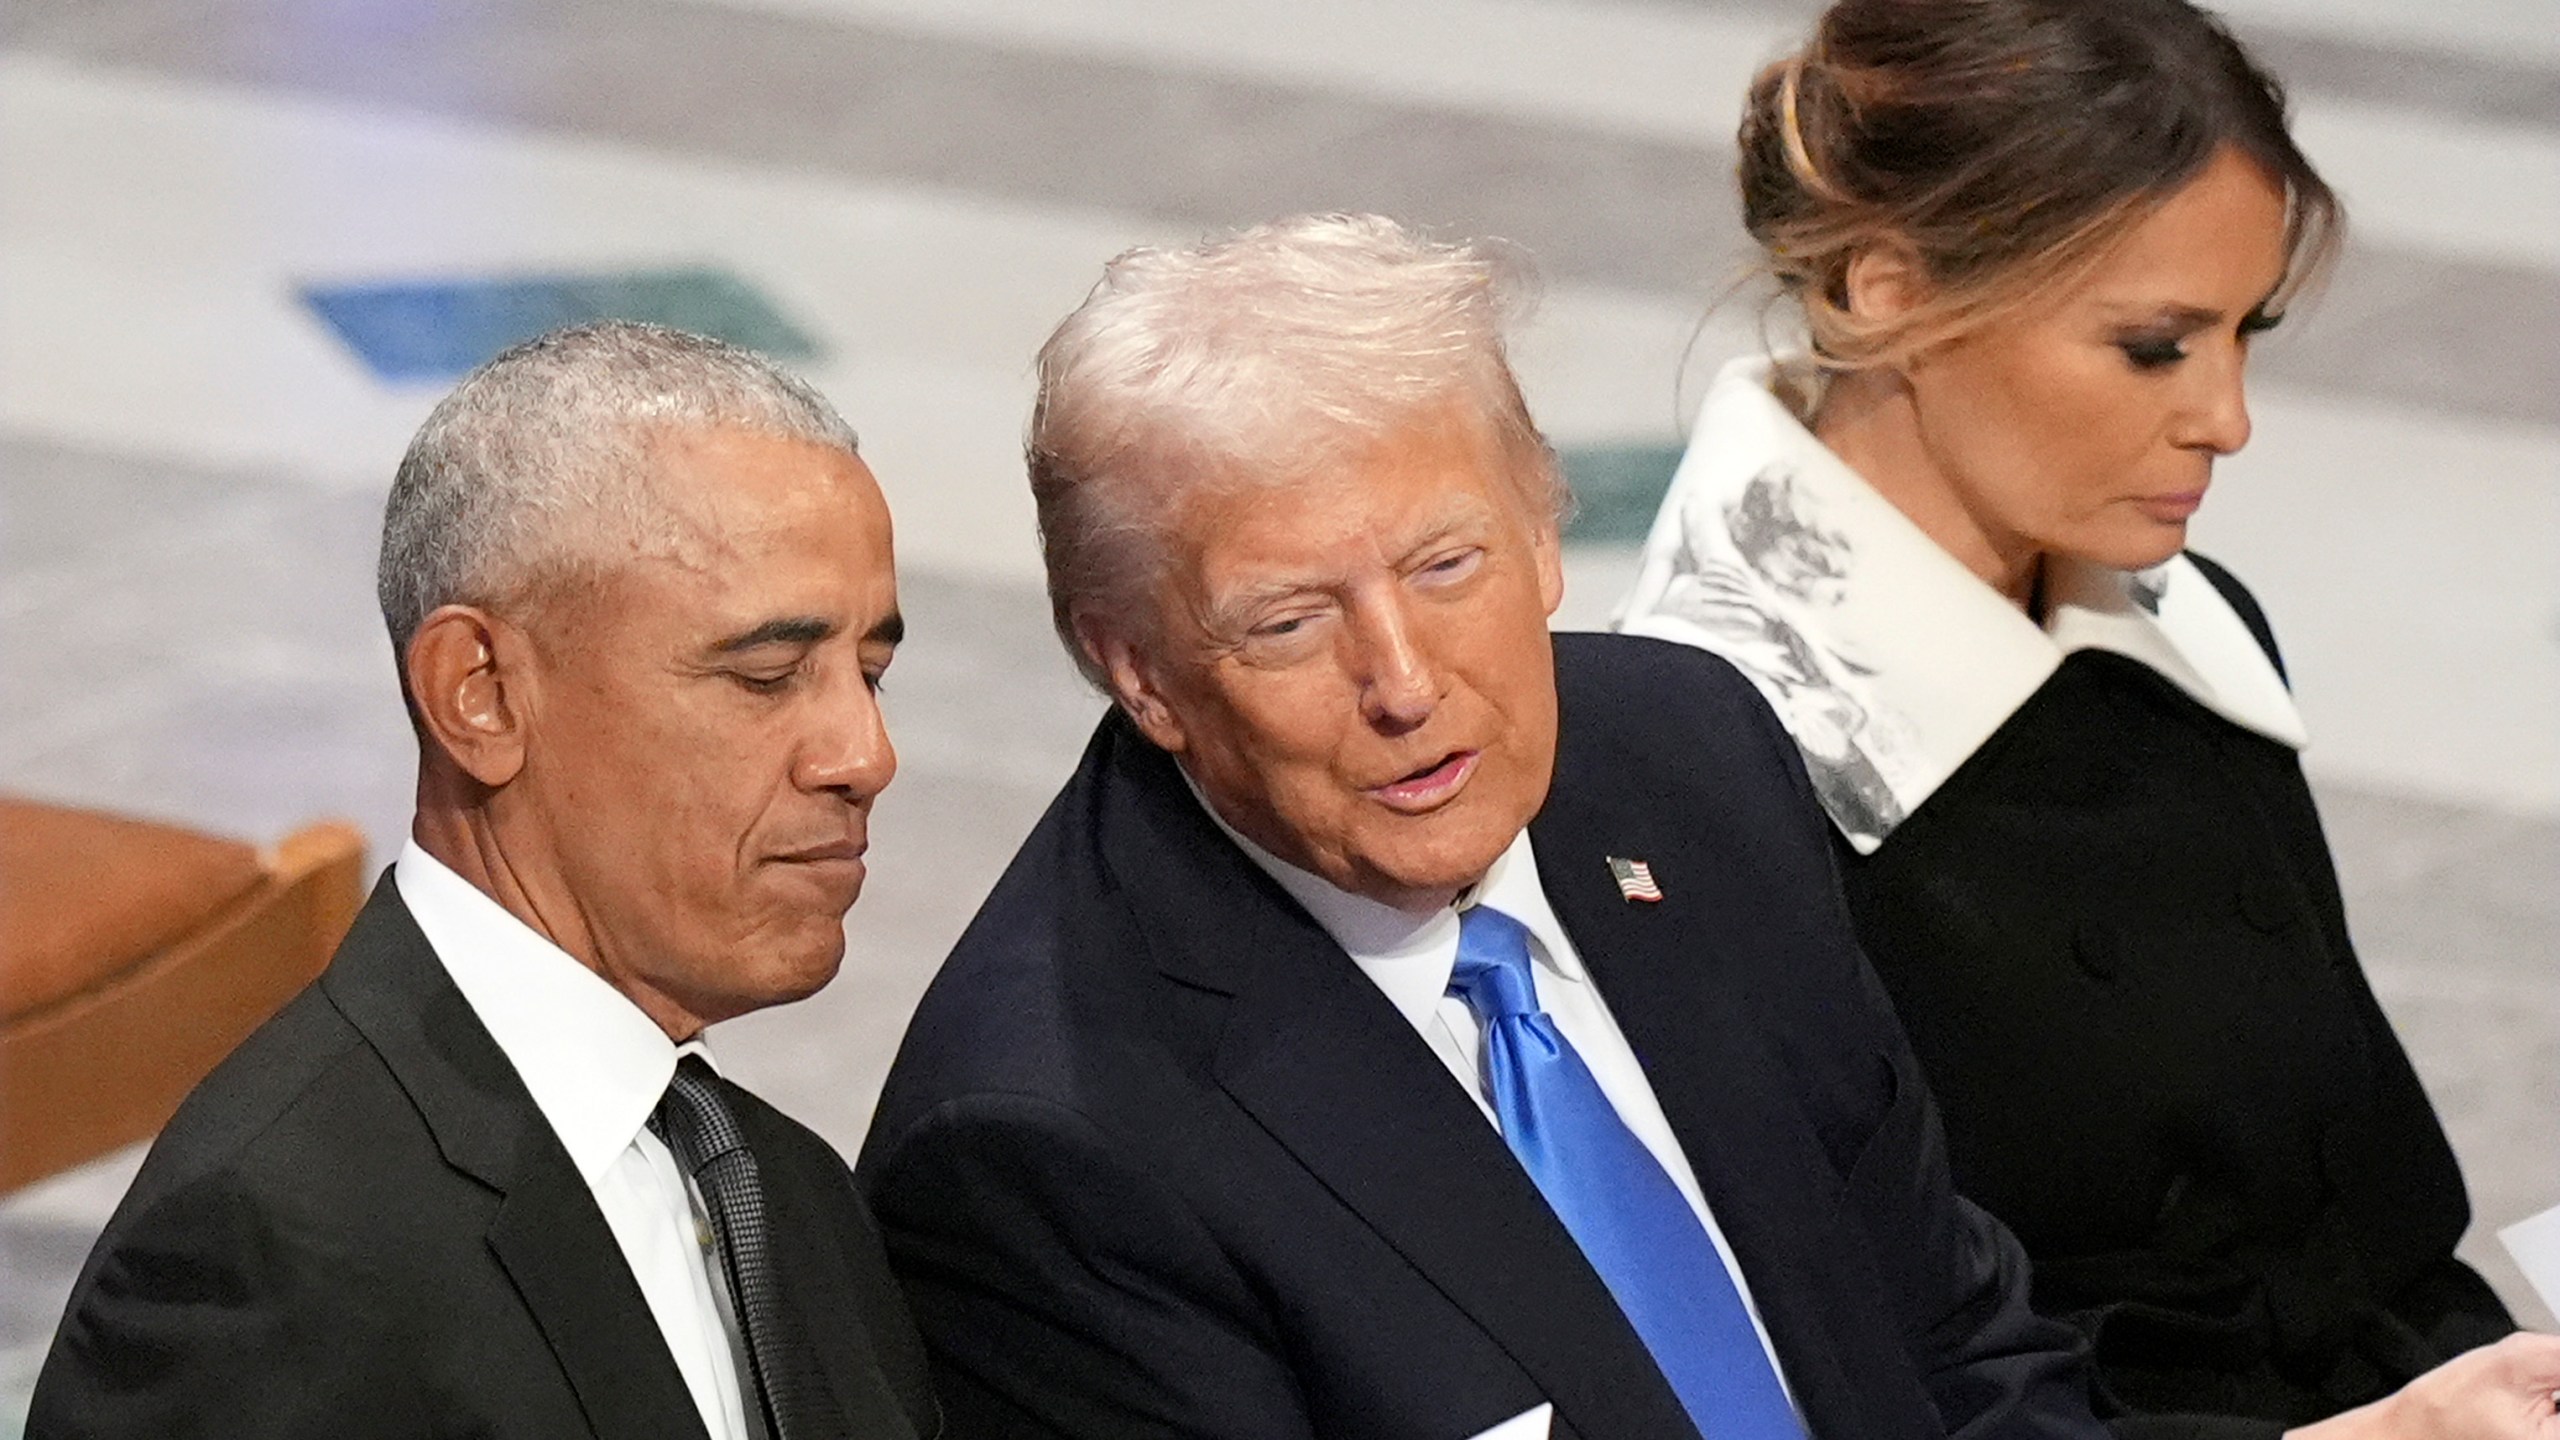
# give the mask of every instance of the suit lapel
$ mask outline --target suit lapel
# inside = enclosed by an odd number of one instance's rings
[[[520,1171],[488,1233],[488,1243],[540,1326],[599,1440],[678,1435],[704,1436],[699,1411],[586,1186],[562,1156],[559,1166],[533,1165]]]
[[[331,1000],[374,1047],[431,1130],[448,1164],[502,1197],[487,1236],[489,1248],[516,1287],[600,1440],[659,1440],[671,1436],[705,1437],[698,1410],[597,1203],[512,1067],[434,955],[386,872],[322,983]]]
[[[1236,1103],[1520,1365],[1574,1430],[1587,1435],[1694,1434],[1676,1398],[1601,1282],[1503,1143],[1425,1043],[1326,934],[1219,833],[1181,784],[1169,759],[1126,731],[1113,760],[1119,780],[1101,818],[1105,863],[1128,897],[1152,955],[1171,979],[1231,997],[1213,1059],[1215,1077]]]
[[[1842,1312],[1841,1298],[1873,1292],[1875,1279],[1852,1273],[1836,1197],[1841,1185],[1802,1112],[1787,1062],[1754,1004],[1720,969],[1722,946],[1771,943],[1750,919],[1761,904],[1742,864],[1717,859],[1716,819],[1692,816],[1676,824],[1602,812],[1589,803],[1600,777],[1573,784],[1561,773],[1555,794],[1531,829],[1547,894],[1653,1087],[1713,1214],[1737,1258],[1798,1406],[1815,1436],[1888,1434],[1858,1401],[1857,1356],[1876,1340]],[[1659,903],[1630,903],[1606,867],[1610,855],[1647,860],[1664,897]],[[1747,837],[1728,836],[1731,856],[1747,856]]]

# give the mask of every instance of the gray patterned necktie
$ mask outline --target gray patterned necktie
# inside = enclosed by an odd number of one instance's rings
[[[777,1440],[831,1440],[846,1434],[812,1350],[783,1298],[768,1229],[764,1191],[755,1159],[715,1074],[698,1054],[683,1057],[649,1125],[692,1178],[708,1211],[741,1328],[751,1374],[740,1377],[750,1410],[761,1409],[765,1431]]]

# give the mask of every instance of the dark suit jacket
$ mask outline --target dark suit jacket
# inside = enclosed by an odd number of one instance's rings
[[[931,1351],[954,1435],[1457,1438],[1551,1400],[1557,1436],[1628,1440],[1696,1434],[1641,1343],[1501,1139],[1419,1036],[1317,925],[1213,827],[1166,757],[1112,716],[921,1003],[858,1167]],[[2029,1313],[2021,1257],[2004,1231],[1950,1192],[1932,1102],[1850,931],[1819,816],[1791,746],[1749,686],[1719,660],[1655,641],[1572,635],[1558,640],[1563,739],[1552,795],[1530,829],[1549,896],[1646,1071],[1743,1268],[1813,1433],[1838,1438],[2097,1435],[2072,1337]],[[1666,898],[1653,906],[1623,900],[1604,861],[1611,855],[1648,860]]]
[[[324,976],[257,1032],[194,1092],[164,1131],[83,1270],[32,1399],[28,1437],[502,1437],[648,1440],[703,1435],[698,1411],[593,1196],[501,1051],[448,977],[386,875]],[[845,1165],[820,1138],[733,1086],[729,1094],[763,1173],[788,1287],[856,1436],[901,1440],[937,1429],[921,1353]]]
[[[1954,1171],[1965,1190],[2010,1225],[2034,1258],[2037,1304],[2092,1336],[2102,1405],[2123,1440],[2272,1440],[2286,1428],[2362,1404],[2513,1326],[2492,1291],[2453,1255],[2470,1216],[2461,1175],[2434,1112],[2357,962],[2330,853],[2295,751],[2224,721],[2139,662],[2084,650],[2063,667],[1870,857],[1843,853],[1854,917],[1944,1108]],[[2197,558],[2271,654],[2275,642],[2255,602],[2226,571]]]

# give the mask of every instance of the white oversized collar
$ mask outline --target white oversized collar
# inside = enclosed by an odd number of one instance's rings
[[[2187,556],[2136,574],[2063,560],[2048,567],[2042,627],[1930,539],[1810,433],[1773,387],[1781,375],[1767,359],[1732,361],[1714,384],[1647,542],[1637,582],[1612,623],[1620,630],[1693,644],[1728,658],[1756,683],[1797,741],[1825,809],[1859,853],[1872,853],[2079,649],[2100,649],[2138,660],[2222,718],[2299,750],[2307,737],[2286,685],[2240,616]]]

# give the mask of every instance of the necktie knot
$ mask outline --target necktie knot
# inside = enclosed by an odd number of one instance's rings
[[[1459,948],[1448,991],[1459,997],[1482,1022],[1534,1014],[1539,1010],[1531,969],[1527,928],[1515,918],[1481,903],[1462,912]]]
[[[686,1055],[681,1059],[658,1107],[649,1118],[648,1127],[667,1145],[687,1172],[698,1176],[704,1168],[727,1154],[744,1149],[745,1140],[715,1075],[701,1055]]]

